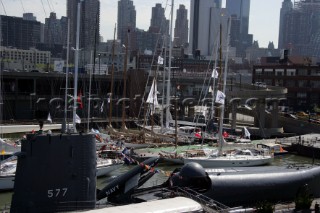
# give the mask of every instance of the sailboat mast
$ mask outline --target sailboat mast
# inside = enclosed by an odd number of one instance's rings
[[[89,95],[88,104],[88,110],[87,125],[87,130],[89,133],[90,121],[90,112],[91,106],[90,108],[91,102],[91,96],[92,80],[92,73],[94,72],[95,66],[93,65],[90,71],[89,76],[89,88],[88,95],[89,93],[88,97]],[[94,54],[92,50],[91,53],[91,64],[94,63],[95,65],[95,60],[93,60],[93,54]]]
[[[171,68],[172,50],[172,39],[173,21],[173,16],[174,0],[172,0],[171,7],[171,17],[170,24],[169,47],[169,66],[168,73],[167,90],[167,99],[166,104],[167,102],[166,111],[166,128],[170,127],[169,126],[169,122],[170,106],[170,90],[171,84],[170,80],[171,76]]]
[[[115,39],[116,29],[116,25],[115,23],[114,33],[112,49],[112,61],[111,78],[111,84],[110,89],[109,102],[110,100],[109,107],[109,126],[111,129],[112,125],[112,98],[113,94],[114,80],[114,64],[115,48]]]
[[[229,44],[229,39],[230,35],[228,34],[230,33],[231,21],[229,17],[227,24],[228,26],[227,34],[226,51],[225,62],[224,71],[223,86],[222,91],[225,95],[226,94],[226,90],[227,74],[228,69],[227,64],[228,66]],[[222,133],[223,129],[223,122],[225,106],[226,102],[223,105],[222,103],[221,109],[219,123],[219,140],[220,144],[219,149],[219,153],[220,155],[222,151],[222,147],[224,140],[223,142],[223,137]],[[221,24],[220,27],[221,29]],[[221,41],[220,42],[221,44]],[[220,50],[221,52],[221,49]],[[221,64],[221,61],[220,62]]]
[[[97,29],[99,17],[99,13],[97,13],[96,16],[95,30],[94,35],[94,39],[93,50],[91,56],[91,64],[93,60],[93,65],[89,75],[89,86],[88,97],[89,97],[88,101],[88,105],[87,130],[89,132],[90,125],[90,121],[91,103],[91,98],[92,80],[92,75],[93,75],[95,71],[96,59],[96,55],[97,37]],[[100,73],[100,61],[99,62],[99,75]],[[100,56],[99,55],[99,60],[100,60]]]
[[[126,92],[127,70],[127,64],[128,48],[128,44],[129,28],[126,35],[126,39],[125,54],[124,62],[123,79],[123,93],[122,110],[122,130],[124,130],[126,129],[125,120],[125,102],[124,98],[126,97]]]
[[[68,103],[67,99],[68,93],[68,84],[69,66],[69,60],[70,42],[70,20],[68,17],[68,23],[67,40],[67,45],[66,68],[66,76],[65,93],[65,98],[64,115],[64,120],[62,126],[62,132],[67,132],[67,129],[69,129],[69,124],[67,128],[67,107]]]
[[[74,97],[73,116],[73,128],[74,132],[77,132],[76,125],[76,116],[77,103],[76,99],[77,95],[78,77],[79,53],[80,50],[79,45],[80,25],[80,20],[81,2],[82,2],[81,0],[78,4],[77,19],[77,23],[76,40],[75,57],[75,61],[74,80]]]
[[[166,68],[166,49],[167,51],[166,44],[166,37],[164,37],[164,55],[163,70],[163,74],[162,83],[163,81],[162,88],[162,99],[161,104],[162,102],[161,117],[161,132],[163,132],[164,123],[163,125],[164,117],[164,112],[163,108],[165,104],[164,105],[165,101],[164,95],[165,93],[165,86],[166,70],[165,72]]]

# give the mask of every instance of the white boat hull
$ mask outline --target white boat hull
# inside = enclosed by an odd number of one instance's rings
[[[0,175],[0,191],[12,190],[14,186],[14,180],[15,176],[13,175]]]
[[[151,147],[155,146],[153,144],[149,144],[145,143],[146,144],[142,143],[140,144],[130,143],[124,142],[124,146],[128,148],[140,149],[145,148]]]
[[[102,165],[98,165],[97,167],[97,171],[96,176],[99,177],[106,176],[111,173],[111,172],[116,170],[120,168],[123,164],[121,162],[121,164],[119,163],[115,163],[117,164]]]
[[[198,163],[205,168],[214,168],[233,167],[242,167],[261,166],[266,165],[271,163],[273,159],[273,157],[269,156],[256,156],[252,157],[244,156],[222,156],[218,157],[201,157],[185,158],[184,160],[184,164],[186,164],[190,162],[194,162]]]

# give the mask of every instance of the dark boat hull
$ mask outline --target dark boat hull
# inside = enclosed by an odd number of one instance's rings
[[[282,201],[293,201],[299,191],[303,188],[307,187],[308,193],[315,197],[320,197],[320,167],[304,168],[267,167],[258,167],[256,168],[247,168],[226,172],[211,172],[209,176],[212,182],[212,187],[205,195],[213,199],[229,206],[250,204],[254,204],[260,201],[273,201],[277,202]]]

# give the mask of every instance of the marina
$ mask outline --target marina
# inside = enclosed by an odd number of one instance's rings
[[[314,160],[310,158],[297,156],[295,155],[290,154],[276,157],[270,166],[298,166],[304,165],[305,166],[309,166],[313,164],[319,164],[320,162],[318,159]],[[156,167],[160,172],[154,175],[151,179],[146,182],[144,187],[148,187],[158,185],[166,181],[169,175],[178,165],[163,165],[163,164]],[[97,179],[97,187],[101,189],[103,187],[111,180],[124,173],[134,167],[134,165],[130,166],[124,165],[118,169],[110,173],[108,176]],[[1,209],[10,206],[12,192],[0,192],[0,203]],[[213,172],[222,172],[219,169],[213,170],[208,169],[208,171]],[[282,204],[288,209],[290,205],[287,203]],[[265,168],[269,167],[269,166],[265,166]],[[292,204],[291,207],[292,209]]]
[[[131,0],[118,0],[118,20],[113,29],[113,39],[104,42],[100,29],[101,6],[106,3],[100,0],[82,1],[63,0],[68,13],[59,20],[47,1],[51,11],[44,24],[38,22],[32,13],[24,13],[23,18],[8,16],[2,2],[5,15],[0,15],[0,76],[0,212],[4,213],[81,212],[142,213],[146,212],[169,213],[312,212],[319,213],[320,197],[320,89],[318,31],[312,29],[319,29],[320,3],[315,0],[283,0],[280,14],[278,50],[271,41],[267,48],[260,48],[258,42],[249,31],[250,0],[237,1],[225,0],[190,0],[188,7],[180,0],[178,11],[174,0],[166,1],[164,8],[159,2],[152,7],[150,25],[147,31],[137,28],[135,2]],[[148,7],[151,1],[146,1],[143,6]],[[41,2],[44,12],[46,3]],[[108,22],[114,14],[109,13]],[[300,37],[295,38],[298,30]]]

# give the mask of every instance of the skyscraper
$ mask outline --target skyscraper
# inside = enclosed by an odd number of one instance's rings
[[[128,35],[128,30],[130,31],[134,31],[136,27],[136,12],[135,7],[132,0],[122,0],[118,1],[118,14],[117,33],[117,37],[120,41],[121,39],[121,44],[126,44],[126,39]],[[130,39],[131,40],[132,36]]]
[[[287,12],[284,17],[283,32],[283,47],[290,49],[290,54],[295,55],[320,57],[320,19],[320,0],[301,0],[299,1],[295,1],[293,10]]]
[[[80,52],[81,56],[81,63],[89,63],[90,59],[90,52],[94,49],[95,43],[99,43],[100,25],[100,0],[87,0],[83,1],[77,0],[67,0],[67,16],[70,20],[70,46],[75,48],[76,44],[77,18],[77,14],[78,2],[82,2],[81,4],[80,39],[80,48],[83,50]]]
[[[230,15],[235,15],[240,21],[240,33],[243,34],[248,34],[249,22],[250,4],[250,0],[226,0],[226,6],[227,10]]]
[[[214,20],[211,19],[212,16],[211,11],[212,8],[221,8],[221,0],[214,0],[216,1],[208,0],[191,0],[190,17],[190,29],[189,52],[194,55],[204,55],[206,56],[211,55],[210,34],[210,25]]]
[[[278,48],[280,49],[284,48],[283,39],[284,27],[284,23],[285,15],[290,11],[293,9],[293,5],[291,1],[292,0],[283,0],[281,9],[280,10],[279,30],[278,44]]]
[[[245,57],[245,51],[248,47],[252,45],[253,36],[250,34],[248,34],[249,24],[250,4],[250,0],[226,0],[226,8],[228,12],[228,13],[232,18],[231,31],[230,42],[231,46],[236,47],[236,53],[238,57]]]
[[[156,4],[156,6],[152,8],[151,23],[149,28],[149,32],[155,33],[159,33],[160,32],[162,34],[168,35],[169,29],[169,20],[166,19],[165,14],[164,8],[160,5],[162,4]]]
[[[174,36],[174,46],[185,46],[188,42],[188,12],[185,7],[184,5],[179,5],[179,9],[177,11],[176,19],[175,23]]]
[[[45,19],[44,32],[44,43],[48,44],[48,45],[52,46],[55,44],[63,44],[64,42],[64,40],[62,36],[62,26],[59,19],[57,19],[56,14],[57,13],[51,12],[50,15],[50,17]]]

